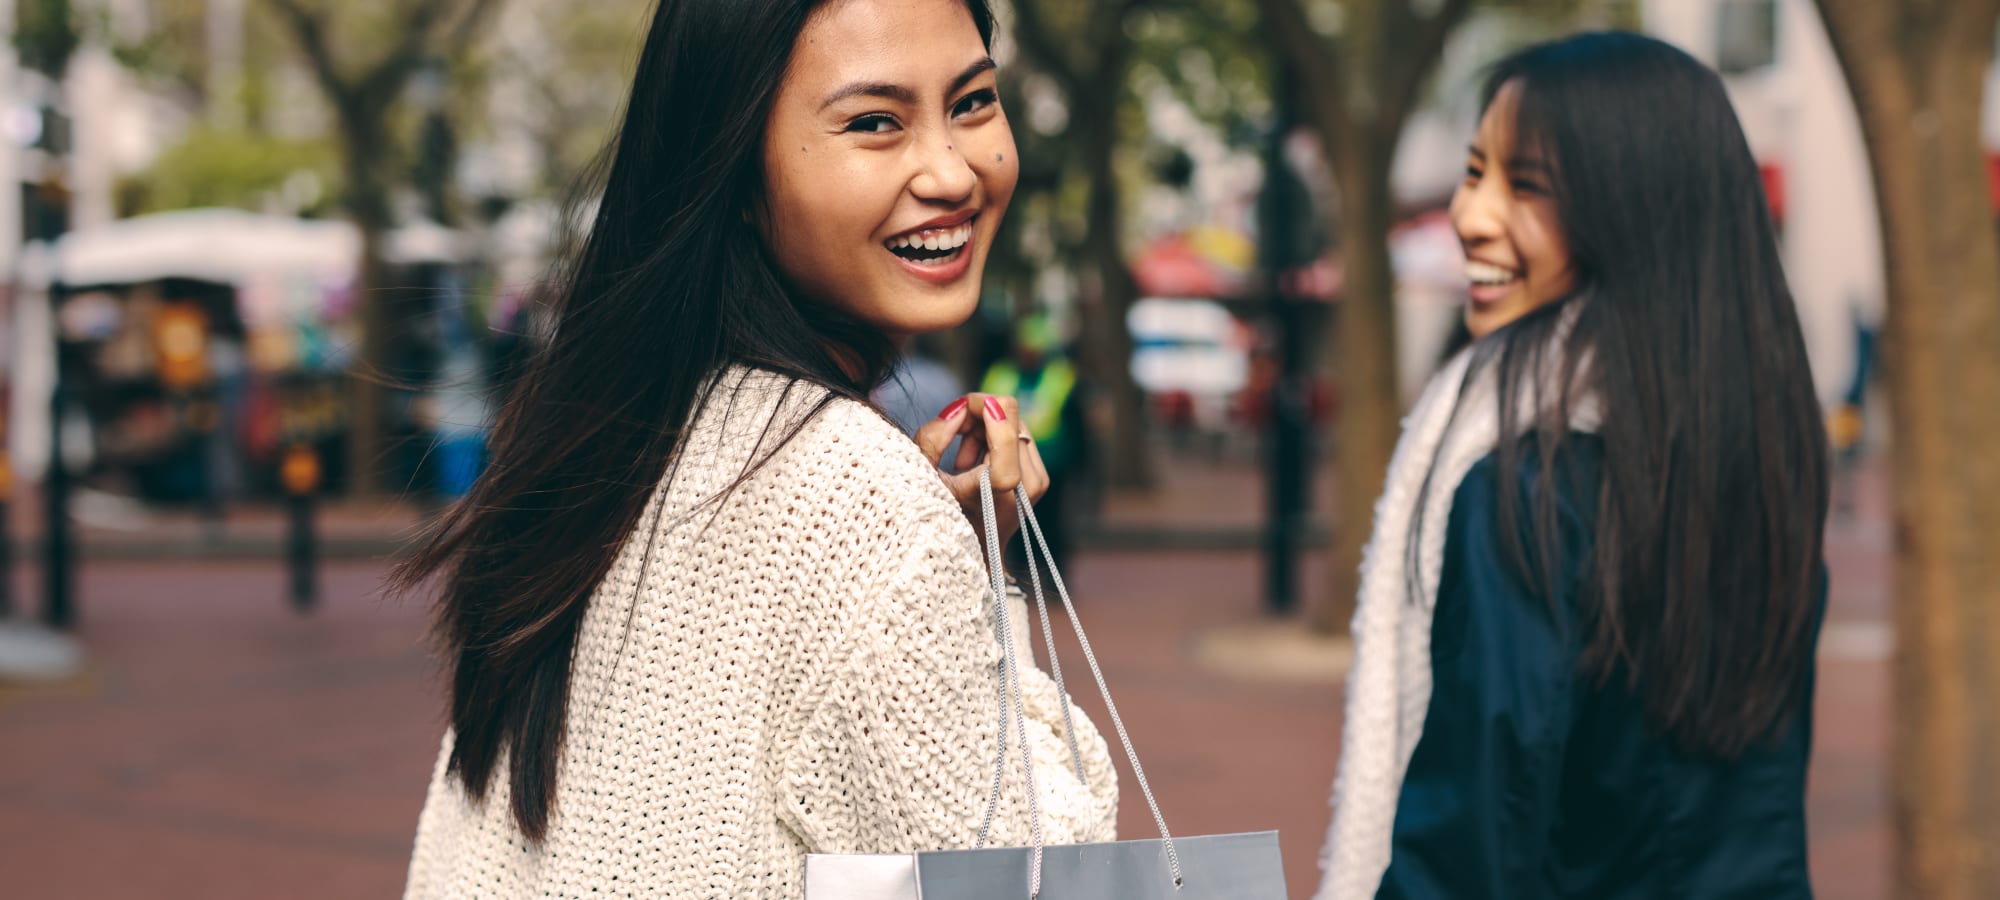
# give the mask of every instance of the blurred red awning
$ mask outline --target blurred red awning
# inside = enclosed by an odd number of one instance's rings
[[[1255,254],[1247,240],[1235,235],[1207,235],[1176,233],[1157,238],[1141,250],[1129,263],[1143,296],[1174,299],[1229,299],[1244,296],[1248,286],[1247,267],[1229,256]]]
[[[1782,225],[1786,217],[1786,198],[1784,172],[1782,166],[1776,163],[1767,162],[1759,164],[1759,171],[1766,197],[1775,221]]]
[[[1988,150],[1986,155],[1988,183],[1989,205],[1991,209],[2000,212],[2000,151]]]

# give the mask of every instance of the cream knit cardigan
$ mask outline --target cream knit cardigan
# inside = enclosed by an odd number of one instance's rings
[[[677,462],[590,602],[575,651],[569,714],[552,821],[544,843],[527,842],[511,822],[504,760],[483,804],[471,801],[444,769],[453,738],[446,734],[421,817],[405,897],[546,897],[799,898],[807,852],[881,853],[968,847],[974,842],[991,782],[1000,722],[992,603],[978,537],[934,470],[907,436],[861,404],[836,399],[723,504],[703,503],[741,474],[761,441],[775,441],[824,395],[771,374],[738,368],[727,371],[686,433]],[[1078,712],[1076,719],[1087,784],[1074,774],[1055,685],[1041,670],[1024,667],[1023,689],[1048,844],[1113,840],[1118,786],[1105,741]],[[997,847],[1030,843],[1024,789],[1016,759],[994,828]]]

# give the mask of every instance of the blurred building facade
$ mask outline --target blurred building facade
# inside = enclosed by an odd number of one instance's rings
[[[1647,0],[1643,8],[1647,30],[1684,48],[1723,74],[1778,211],[1788,278],[1796,297],[1821,399],[1831,407],[1849,384],[1857,362],[1857,328],[1879,328],[1886,302],[1880,228],[1867,152],[1845,79],[1812,0]],[[1988,89],[1988,147],[2000,145],[1993,137],[1995,95]]]

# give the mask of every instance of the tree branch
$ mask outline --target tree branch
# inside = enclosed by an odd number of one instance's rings
[[[1330,155],[1338,153],[1336,136],[1351,130],[1354,121],[1345,104],[1348,78],[1342,67],[1346,63],[1334,42],[1322,39],[1316,33],[1296,0],[1258,0],[1266,33],[1299,78],[1300,95],[1323,138],[1324,150]]]
[[[1867,0],[1852,2],[1848,0],[1814,0],[1831,40],[1836,43],[1846,43],[1859,49],[1861,43],[1856,39],[1866,35],[1882,36],[1893,33],[1889,27],[1893,14],[1888,6]]]
[[[1053,39],[1037,5],[1040,0],[1015,0],[1011,5],[1014,13],[1014,37],[1024,51],[1034,62],[1035,66],[1056,80],[1066,95],[1073,95],[1081,88],[1082,78],[1066,55]]]
[[[491,20],[492,14],[500,5],[499,0],[473,0],[471,7],[460,17],[456,26],[444,41],[443,50],[444,55],[455,58],[467,51],[486,23]]]
[[[448,33],[441,37],[434,34],[445,20],[450,0],[428,0],[411,10],[402,27],[402,41],[364,80],[360,93],[381,103],[400,92],[415,73],[429,58],[451,59],[460,56],[476,37],[491,12],[499,6],[499,0],[473,0]]]
[[[1447,0],[1431,17],[1397,20],[1396,27],[1411,29],[1408,33],[1391,38],[1389,44],[1408,48],[1390,63],[1389,77],[1384,86],[1389,93],[1377,119],[1378,127],[1386,131],[1380,138],[1394,142],[1414,110],[1430,74],[1441,57],[1449,37],[1469,13],[1473,0]]]
[[[1834,53],[1843,70],[1851,91],[1860,99],[1889,85],[1890,81],[1868,78],[1868,73],[1880,65],[1901,70],[1903,62],[1893,45],[1908,26],[1907,22],[1899,21],[1893,6],[1868,0],[1815,0]]]
[[[1148,0],[1118,0],[1114,2],[1093,4],[1094,16],[1088,26],[1089,46],[1102,48],[1117,44],[1129,45],[1130,41],[1121,38],[1118,32],[1123,31],[1128,16],[1139,7],[1147,4]]]
[[[353,86],[340,74],[327,41],[325,23],[320,14],[307,8],[296,0],[267,0],[270,6],[287,23],[294,39],[299,45],[322,88],[340,105],[353,92]]]
[[[1125,82],[1125,74],[1133,53],[1133,42],[1119,34],[1124,28],[1129,15],[1150,0],[1120,0],[1120,2],[1099,6],[1101,17],[1092,22],[1090,46],[1098,48],[1097,64],[1092,73],[1092,81],[1097,84],[1112,86],[1109,90],[1115,96],[1120,93]]]
[[[428,55],[428,46],[434,38],[433,31],[442,19],[450,0],[414,0],[398,29],[400,36],[392,50],[362,78],[358,93],[376,103],[385,103],[399,93]]]
[[[1946,24],[1945,41],[1964,41],[1967,46],[1991,49],[1996,26],[2000,24],[2000,0],[1962,0],[1951,9],[1950,21]]]

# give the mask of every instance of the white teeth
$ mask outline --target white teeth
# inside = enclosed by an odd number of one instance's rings
[[[909,248],[931,251],[954,250],[965,245],[972,238],[973,226],[970,222],[948,229],[926,231],[898,236],[887,241],[886,246],[892,250]]]
[[[1474,260],[1466,263],[1465,271],[1468,280],[1477,285],[1502,285],[1512,282],[1519,277],[1517,273],[1488,263]]]

